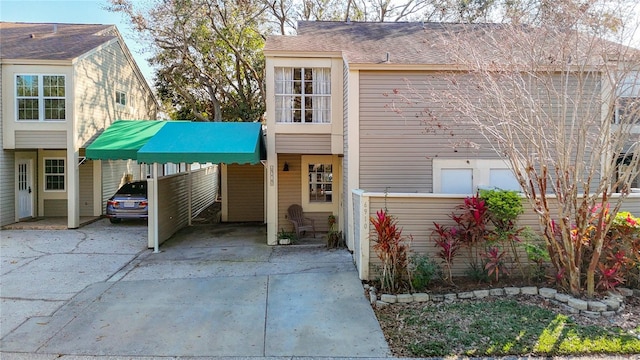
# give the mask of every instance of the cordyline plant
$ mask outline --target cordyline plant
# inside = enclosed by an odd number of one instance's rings
[[[434,222],[434,229],[431,234],[431,238],[435,242],[435,246],[440,248],[438,255],[444,264],[446,272],[444,276],[444,280],[452,284],[453,284],[452,268],[454,259],[457,255],[461,247],[460,237],[459,236],[456,227],[448,227]]]
[[[484,200],[480,198],[478,194],[465,198],[463,203],[455,208],[459,211],[451,214],[451,218],[455,221],[457,227],[456,229],[459,240],[463,246],[467,248],[469,257],[469,261],[472,269],[479,269],[478,263],[479,249],[485,243],[488,233],[487,226],[489,219],[489,215],[488,208]]]
[[[384,210],[378,210],[375,217],[370,217],[370,222],[373,227],[373,240],[375,243],[373,247],[382,263],[382,270],[380,284],[382,291],[394,293],[410,282],[408,263],[408,256],[409,246],[406,241],[411,239],[410,235],[408,239],[402,235],[402,229],[397,226],[397,220]]]
[[[510,167],[529,205],[536,213],[551,261],[564,286],[573,294],[594,295],[596,276],[606,238],[614,218],[601,210],[595,213],[595,224],[590,221],[593,209],[608,209],[612,215],[619,211],[639,170],[638,132],[632,130],[640,119],[640,50],[627,46],[629,30],[637,28],[638,17],[625,17],[637,10],[637,2],[631,3],[636,9],[615,8],[624,2],[607,3],[604,7],[602,1],[590,1],[576,7],[573,1],[559,0],[553,4],[564,10],[549,21],[530,26],[517,23],[460,25],[443,30],[440,38],[429,39],[434,48],[448,49],[444,59],[451,65],[451,71],[434,72],[425,76],[419,87],[408,83],[406,90],[394,89],[395,98],[393,107],[400,114],[421,112],[426,136],[455,138],[456,156],[479,157],[473,154],[489,148]],[[591,252],[585,259],[584,239],[589,241]]]

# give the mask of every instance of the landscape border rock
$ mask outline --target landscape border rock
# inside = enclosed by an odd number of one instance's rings
[[[624,307],[624,299],[629,296],[638,296],[638,292],[627,288],[619,288],[617,292],[609,292],[604,298],[597,301],[587,301],[576,298],[570,295],[557,292],[555,289],[544,288],[540,288],[530,286],[524,287],[514,287],[496,288],[488,290],[483,290],[467,291],[458,293],[436,294],[421,293],[409,294],[397,294],[399,295],[386,294],[378,295],[375,288],[365,285],[365,290],[370,294],[370,301],[372,305],[380,308],[386,306],[396,303],[401,303],[422,302],[429,301],[435,303],[469,299],[482,299],[489,296],[512,297],[520,295],[531,295],[540,297],[543,301],[550,301],[562,306],[566,310],[574,314],[580,314],[589,317],[610,317],[620,312]]]

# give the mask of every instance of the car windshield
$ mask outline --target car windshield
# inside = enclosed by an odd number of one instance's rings
[[[122,194],[141,195],[145,195],[145,197],[147,193],[146,188],[146,184],[144,183],[128,183],[124,185],[117,191],[117,194]]]

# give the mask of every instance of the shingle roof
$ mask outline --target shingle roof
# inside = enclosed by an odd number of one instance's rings
[[[472,53],[491,60],[522,55],[524,60],[530,55],[531,48],[524,41],[536,41],[531,45],[541,47],[540,51],[557,56],[557,39],[552,39],[552,33],[529,27],[523,27],[517,32],[507,25],[500,24],[422,23],[393,22],[381,23],[351,22],[299,22],[298,27],[298,34],[294,36],[284,36],[278,35],[268,37],[265,46],[265,51],[300,53],[331,52],[340,52],[349,63],[366,64],[437,64],[446,65],[459,63],[461,54],[468,55]],[[564,40],[572,42],[580,39],[566,34],[554,33]],[[620,51],[620,45],[611,46],[613,43],[602,41],[600,45]],[[594,60],[596,53],[580,54]],[[513,39],[519,32],[523,36],[519,39]]]
[[[114,25],[78,24],[32,23],[0,22],[0,58],[5,59],[59,60],[71,60],[117,37]]]

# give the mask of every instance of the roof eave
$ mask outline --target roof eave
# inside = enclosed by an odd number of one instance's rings
[[[42,59],[30,59],[16,58],[18,59],[10,58],[0,58],[0,64],[17,65],[49,65],[68,66],[72,66],[75,62],[75,58],[58,60]]]
[[[265,57],[276,57],[299,58],[301,57],[306,58],[316,58],[321,57],[330,58],[343,57],[343,51],[315,51],[311,52],[307,51],[298,51],[276,50],[263,50]]]

